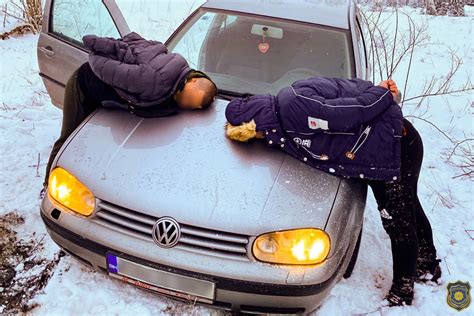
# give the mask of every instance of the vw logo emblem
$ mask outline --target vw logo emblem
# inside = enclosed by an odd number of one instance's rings
[[[159,246],[165,248],[171,248],[177,244],[181,235],[181,231],[180,226],[177,221],[170,217],[162,217],[154,224],[152,232],[152,236],[155,243]]]

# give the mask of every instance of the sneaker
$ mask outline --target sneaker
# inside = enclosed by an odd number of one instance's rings
[[[418,258],[417,263],[417,281],[423,282],[427,282],[431,281],[437,283],[442,274],[440,266],[441,259],[435,259],[437,258],[431,259]]]
[[[407,278],[403,277],[402,279],[394,280],[391,288],[389,292],[385,298],[388,302],[390,307],[395,306],[400,306],[411,305],[412,303],[414,292],[414,280],[411,278]]]

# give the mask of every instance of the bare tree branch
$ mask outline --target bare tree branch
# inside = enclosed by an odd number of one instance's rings
[[[408,115],[404,117],[407,118],[415,118],[419,120],[421,120],[431,125],[432,126],[439,132],[448,140],[453,144],[454,144],[457,142],[445,132],[438,127],[437,125],[430,121],[426,119],[419,116],[412,115]]]
[[[451,90],[443,92],[439,92],[429,93],[423,94],[405,99],[402,101],[406,102],[417,99],[422,98],[437,96],[455,94],[455,93],[468,92],[474,90],[474,86],[469,86],[469,87],[457,89],[455,90]]]

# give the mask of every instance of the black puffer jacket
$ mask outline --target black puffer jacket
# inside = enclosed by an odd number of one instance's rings
[[[146,40],[136,33],[132,32],[120,39],[116,39],[89,35],[83,37],[84,46],[92,51],[89,55],[89,62],[93,71],[101,80],[115,88],[118,94],[133,104],[145,107],[160,104],[170,98],[176,91],[179,84],[191,70],[187,62],[181,55],[169,52],[164,44],[158,41]]]
[[[234,99],[226,106],[226,119],[233,125],[238,125],[255,120],[258,131],[265,132],[265,138],[270,146],[277,146],[287,153],[320,170],[336,175],[347,177],[389,181],[400,178],[402,125],[403,113],[388,89],[375,85],[371,82],[359,79],[347,79],[320,77],[315,77],[295,82],[289,87],[282,89],[277,96],[267,95],[258,95],[245,99]]]

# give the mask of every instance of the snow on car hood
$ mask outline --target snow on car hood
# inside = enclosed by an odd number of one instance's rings
[[[203,111],[188,111],[172,117],[148,119],[139,118],[126,112],[101,109],[95,113],[66,146],[58,160],[58,164],[71,172],[94,193],[97,198],[140,212],[155,216],[170,216],[185,224],[249,235],[256,235],[269,231],[302,227],[324,227],[331,209],[340,179],[305,165],[289,156],[258,141],[240,145],[225,138],[224,131],[225,117],[224,112],[227,101],[218,100],[210,109]]]

